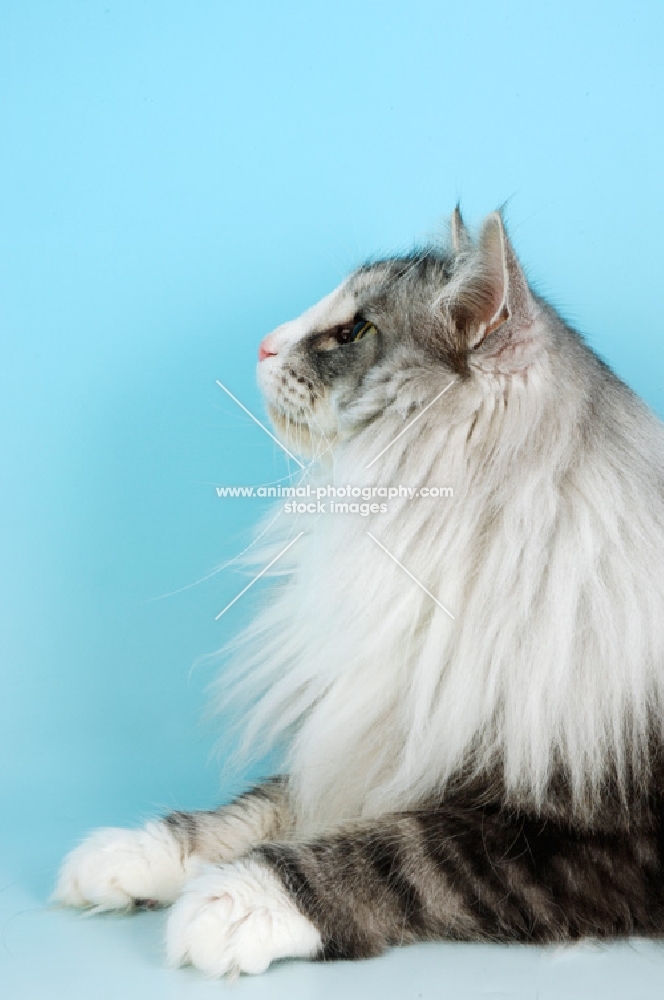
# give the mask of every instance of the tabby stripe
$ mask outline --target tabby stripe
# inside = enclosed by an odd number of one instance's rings
[[[532,923],[532,915],[507,887],[487,857],[487,848],[482,839],[481,817],[478,817],[478,831],[471,830],[467,823],[454,822],[454,816],[446,816],[444,826],[436,816],[431,823],[426,816],[420,816],[419,820],[424,832],[423,841],[428,855],[438,870],[446,876],[452,888],[459,892],[468,911],[476,921],[479,933],[492,940],[505,940],[517,936],[528,936]],[[520,930],[522,935],[506,933],[505,923]]]
[[[298,860],[296,849],[282,844],[265,844],[253,850],[251,855],[269,864],[281,880],[285,888],[295,901],[300,909],[311,921],[321,934],[322,946],[318,954],[312,957],[316,960],[350,960],[359,958],[371,953],[366,947],[365,936],[355,925],[355,921],[349,912],[344,915],[343,935],[335,934],[335,919],[333,915],[329,928],[325,926],[320,917],[328,908],[316,895],[309,879]]]
[[[251,854],[265,861],[276,871],[289,894],[293,897],[304,914],[315,923],[317,904],[317,898],[309,880],[298,860],[295,850],[283,845],[277,845],[265,844],[253,850]]]
[[[416,887],[405,874],[401,848],[395,843],[385,840],[372,840],[367,847],[367,851],[371,865],[381,880],[385,882],[402,911],[409,930],[420,931],[426,929],[425,911],[420,894]]]
[[[170,814],[163,819],[164,823],[170,830],[186,852],[190,854],[195,851],[197,836],[197,826],[195,816],[190,813],[176,811]]]

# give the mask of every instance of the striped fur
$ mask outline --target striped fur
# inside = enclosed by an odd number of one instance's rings
[[[242,855],[249,848],[259,843],[288,836],[294,823],[287,790],[287,780],[281,776],[276,776],[240,796],[230,804],[216,810],[191,812],[174,812],[165,817],[163,821],[168,830],[178,843],[183,854],[197,857],[205,861],[216,862],[231,860]]]
[[[422,940],[452,939],[528,942],[561,942],[587,937],[661,936],[664,932],[664,802],[659,794],[650,807],[641,810],[638,820],[610,822],[590,828],[570,823],[568,819],[507,808],[501,801],[470,797],[467,789],[438,805],[361,824],[304,842],[272,843],[256,847],[251,855],[278,873],[285,887],[322,935],[321,958],[361,958],[379,954],[387,947]]]

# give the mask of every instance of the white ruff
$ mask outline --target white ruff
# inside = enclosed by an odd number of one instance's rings
[[[646,775],[649,726],[661,724],[664,688],[664,507],[661,484],[664,444],[661,426],[627,389],[603,373],[595,359],[577,345],[563,361],[545,350],[521,373],[475,372],[470,380],[460,380],[367,471],[365,466],[450,379],[445,373],[425,371],[396,387],[393,379],[379,419],[334,449],[333,466],[321,481],[357,485],[453,486],[454,499],[389,500],[389,513],[375,516],[281,516],[262,558],[264,564],[300,530],[306,533],[275,568],[284,575],[271,602],[239,641],[238,669],[222,676],[222,697],[236,683],[251,702],[245,745],[258,748],[285,740],[302,829],[325,827],[348,818],[374,816],[415,805],[441,788],[459,768],[502,767],[508,791],[541,805],[554,767],[563,767],[580,807],[596,801],[606,776]],[[453,622],[366,534],[367,528],[456,617]],[[581,419],[598,388],[605,393],[590,432],[580,433]],[[369,379],[357,405],[374,409],[371,394],[386,391]]]

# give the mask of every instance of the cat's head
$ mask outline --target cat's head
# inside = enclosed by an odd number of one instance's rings
[[[528,369],[542,349],[541,310],[529,287],[506,233],[501,216],[495,212],[485,220],[477,240],[472,240],[457,209],[452,218],[449,248],[429,248],[409,256],[386,259],[360,267],[335,290],[296,319],[277,328],[262,341],[259,350],[258,378],[273,424],[287,444],[302,455],[314,455],[373,420],[396,399],[406,383],[423,385],[433,393],[454,378],[460,386],[478,379],[498,381],[495,376],[516,375]]]

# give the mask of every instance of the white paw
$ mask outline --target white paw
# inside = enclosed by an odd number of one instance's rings
[[[311,957],[320,949],[321,938],[317,929],[298,909],[275,874],[268,868],[253,860],[218,866],[206,866],[198,877],[188,884],[169,917],[167,929],[167,956],[171,965],[191,964],[210,976],[217,977],[241,972],[253,974],[264,972],[273,960],[286,957]]]
[[[181,847],[167,827],[158,822],[153,822],[138,830],[115,828],[105,828],[95,831],[66,857],[61,868],[53,898],[54,902],[73,907],[93,907],[97,910],[129,908],[137,900],[162,904],[170,903],[177,897],[187,879],[199,869],[199,862],[194,858],[183,858]]]

